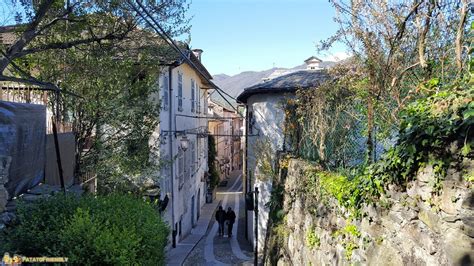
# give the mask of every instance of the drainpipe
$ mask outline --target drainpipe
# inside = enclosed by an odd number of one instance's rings
[[[173,146],[173,134],[172,130],[173,128],[172,121],[173,123],[172,114],[173,110],[172,106],[174,95],[173,97],[172,78],[172,71],[178,64],[173,64],[168,67],[169,76],[168,80],[169,84],[168,88],[169,88],[168,98],[169,102],[169,127],[168,132],[169,142],[170,158],[172,158],[174,153]],[[172,247],[176,249],[176,244],[177,228],[175,220],[175,212],[174,208],[175,204],[175,196],[174,189],[175,191],[174,182],[174,161],[170,168],[171,188],[172,186],[171,195],[171,201],[172,223]]]
[[[246,196],[249,191],[250,182],[249,184],[248,182],[248,169],[247,171],[248,165],[248,133],[249,129],[248,116],[249,111],[248,110],[248,105],[246,105],[245,108],[245,137],[244,156],[243,167],[243,171],[244,183],[243,181],[244,196]],[[245,212],[245,236],[248,241],[248,212],[246,207]]]

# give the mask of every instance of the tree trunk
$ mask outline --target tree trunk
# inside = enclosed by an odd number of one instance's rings
[[[429,5],[428,9],[422,30],[421,29],[420,36],[418,42],[418,48],[419,58],[420,64],[422,68],[426,68],[427,67],[427,63],[425,57],[425,48],[426,50],[425,43],[426,37],[428,33],[430,26],[431,22],[431,18],[434,6],[434,1],[432,0]]]
[[[369,95],[367,99],[367,162],[372,164],[373,160],[374,146],[373,140],[374,114],[374,107],[372,94],[369,91]]]
[[[455,44],[456,60],[456,64],[459,72],[461,72],[463,67],[462,60],[462,52],[463,44],[462,46],[464,31],[464,27],[466,22],[468,9],[468,4],[467,0],[462,0],[462,6],[460,10],[460,20],[458,25]]]

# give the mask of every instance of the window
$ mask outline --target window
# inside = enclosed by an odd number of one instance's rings
[[[198,115],[201,111],[201,96],[200,94],[201,92],[199,84],[197,87],[197,98],[196,105],[198,107],[196,107]]]
[[[204,114],[208,114],[208,109],[207,96],[207,92],[205,89],[203,92],[204,105],[203,108],[204,106],[203,110],[204,108],[203,112]]]
[[[184,170],[185,168],[184,164],[185,158],[184,154],[186,154],[180,149],[178,153],[178,172],[179,188],[181,188],[183,186],[184,182]]]
[[[202,141],[203,138],[198,138],[197,143],[197,156],[198,160],[197,165],[200,166],[201,164],[202,158],[203,160],[202,156],[202,152],[203,148]]]
[[[168,110],[169,98],[169,81],[168,76],[163,76],[163,83],[161,87],[161,88],[163,92],[162,96],[163,95],[161,103],[163,111],[164,110]]]
[[[167,193],[171,193],[171,178],[169,174],[170,169],[172,166],[172,161],[169,154],[163,150],[162,151],[163,153],[161,154],[160,163],[161,168],[160,171],[162,183],[161,182],[161,187],[163,191],[162,195],[166,194]]]
[[[194,113],[195,111],[195,82],[192,78],[191,80],[191,112]]]
[[[192,141],[190,142],[191,154],[191,166],[190,164],[191,172],[194,174],[196,170],[196,146],[194,141]]]
[[[207,157],[208,155],[208,138],[203,138],[202,140],[203,154],[203,158],[205,159],[209,158]]]
[[[183,111],[183,77],[182,73],[178,73],[178,111]]]
[[[253,133],[253,112],[249,112],[248,117],[248,133],[251,134]]]
[[[185,153],[184,151],[184,170],[183,168],[184,174],[184,179],[189,181],[191,173],[190,164],[190,159],[189,152],[190,154],[190,149],[187,149]]]

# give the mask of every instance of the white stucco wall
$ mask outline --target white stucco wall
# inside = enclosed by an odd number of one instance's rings
[[[202,206],[205,202],[205,185],[204,174],[207,170],[207,138],[200,138],[195,134],[198,127],[207,127],[207,119],[198,117],[204,117],[207,113],[207,89],[203,84],[197,72],[186,64],[183,64],[172,69],[171,79],[172,81],[172,94],[169,94],[172,102],[171,109],[168,102],[167,108],[162,108],[160,115],[159,135],[160,141],[160,154],[161,168],[159,172],[162,195],[168,194],[170,200],[167,208],[163,216],[169,224],[171,229],[176,225],[178,230],[177,243],[191,232],[193,226],[196,222]],[[184,162],[184,170],[190,172],[185,174],[184,183],[180,186],[178,174],[178,157],[182,135],[176,135],[175,131],[186,131],[189,142],[187,153],[189,159]],[[196,84],[196,92],[199,91],[200,97],[195,94],[195,100],[200,99],[200,112],[195,111],[191,113],[191,80],[194,80]],[[178,109],[178,73],[182,73],[183,95],[182,93],[183,108],[180,112]],[[167,86],[163,86],[164,76],[169,77],[169,68],[165,67],[159,77],[160,94],[160,100],[163,100],[164,90]],[[195,144],[195,160],[191,162],[191,143]],[[181,233],[179,236],[179,226],[181,220]],[[173,221],[172,209],[174,209],[174,226]],[[171,125],[168,121],[171,112]],[[169,141],[172,141],[172,148],[170,149]],[[171,137],[167,131],[172,131]],[[173,176],[171,176],[171,167],[173,170]],[[192,171],[192,164],[196,165]],[[192,202],[194,197],[194,206]]]
[[[250,97],[247,102],[248,113],[251,114],[253,122],[252,130],[248,130],[247,165],[248,171],[251,182],[250,190],[254,190],[255,186],[259,188],[258,209],[259,209],[258,226],[258,248],[260,253],[263,249],[268,220],[269,210],[265,205],[270,199],[272,187],[271,181],[264,173],[260,173],[259,169],[256,164],[257,154],[255,148],[259,141],[268,141],[271,145],[272,152],[275,157],[278,150],[283,150],[284,140],[283,128],[284,118],[283,102],[285,98],[292,97],[292,95],[274,94],[257,94]],[[254,235],[254,215],[253,211],[248,211],[248,237],[251,242],[255,244]]]

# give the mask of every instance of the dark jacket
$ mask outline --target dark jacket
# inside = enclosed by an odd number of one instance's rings
[[[216,221],[219,221],[217,222],[223,223],[226,219],[226,214],[224,210],[217,210],[215,217],[216,217]]]
[[[236,216],[234,211],[232,210],[228,211],[227,210],[226,216],[226,220],[230,221],[228,222],[231,223],[233,224],[235,222]]]

